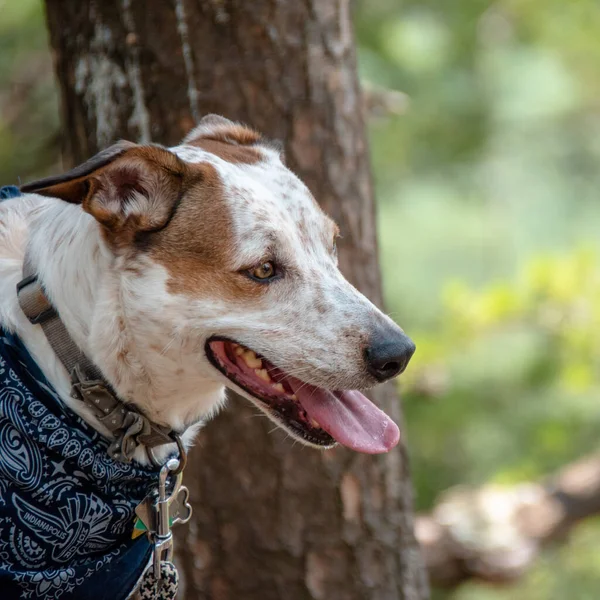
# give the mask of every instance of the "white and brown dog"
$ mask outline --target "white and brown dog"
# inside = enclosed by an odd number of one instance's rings
[[[213,115],[204,118],[179,146],[168,149],[154,145],[118,144],[67,174],[24,187],[24,196],[0,203],[0,327],[16,333],[63,402],[101,433],[108,434],[90,411],[71,395],[71,380],[39,326],[30,323],[20,308],[15,289],[21,279],[26,251],[47,294],[73,340],[98,368],[120,397],[136,407],[153,422],[179,432],[185,445],[190,445],[199,426],[222,408],[227,387],[247,398],[292,437],[313,447],[328,448],[337,442],[363,453],[387,452],[399,442],[398,427],[359,391],[400,374],[414,353],[414,345],[401,329],[346,281],[338,269],[335,244],[338,228],[322,211],[304,184],[283,164],[278,149],[251,129]],[[143,463],[146,455],[139,450],[135,457]]]

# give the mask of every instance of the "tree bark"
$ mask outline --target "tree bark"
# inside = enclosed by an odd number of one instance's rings
[[[305,181],[325,210],[337,220],[344,235],[339,246],[341,270],[364,293],[380,305],[382,300],[376,246],[373,194],[357,76],[348,0],[195,0],[104,0],[90,3],[77,0],[47,0],[47,12],[56,69],[62,95],[66,160],[76,164],[119,138],[177,144],[200,116],[212,112],[250,124],[267,135],[284,141],[288,165]],[[180,534],[178,555],[185,582],[185,599],[226,600],[325,599],[420,600],[428,596],[427,584],[413,532],[411,491],[405,446],[378,458],[355,454],[340,448],[321,453],[292,444],[265,419],[255,419],[249,403],[236,398],[226,411],[203,430],[185,475],[196,512],[192,523]],[[374,399],[398,421],[401,415],[393,383],[373,392]]]

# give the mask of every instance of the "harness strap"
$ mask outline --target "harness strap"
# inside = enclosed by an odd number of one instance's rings
[[[71,396],[75,399],[82,401],[115,438],[109,447],[108,453],[112,458],[121,462],[131,462],[134,453],[138,446],[144,446],[152,463],[157,464],[151,449],[165,444],[176,443],[181,451],[181,445],[178,435],[169,428],[154,423],[132,406],[122,401],[98,368],[81,350],[72,338],[58,313],[49,300],[38,278],[28,255],[26,255],[23,268],[23,278],[17,285],[18,300],[22,310],[32,324],[39,324],[54,351],[71,377]]]

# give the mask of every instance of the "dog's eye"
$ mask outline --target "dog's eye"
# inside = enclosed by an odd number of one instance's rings
[[[257,280],[264,281],[269,280],[275,277],[276,273],[276,269],[274,263],[269,261],[264,263],[253,269],[249,273],[252,278]]]

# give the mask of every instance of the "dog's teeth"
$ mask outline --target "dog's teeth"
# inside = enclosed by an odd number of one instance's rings
[[[277,391],[281,393],[285,393],[285,390],[282,384],[280,383],[271,384],[273,385],[271,386]]]
[[[235,354],[236,356],[240,356],[244,354],[245,353],[245,349],[239,345],[236,344],[232,347],[234,347]]]
[[[311,425],[316,428],[321,428],[319,423],[314,419],[311,418]]]
[[[260,369],[262,366],[262,360],[257,357],[255,353],[251,350],[246,350],[243,355],[243,358],[246,364],[251,368],[256,369]]]
[[[297,400],[297,396],[294,394],[292,394],[291,397],[291,399],[296,401]]]
[[[266,369],[255,369],[255,374],[261,379],[267,382],[268,382],[272,381]]]

